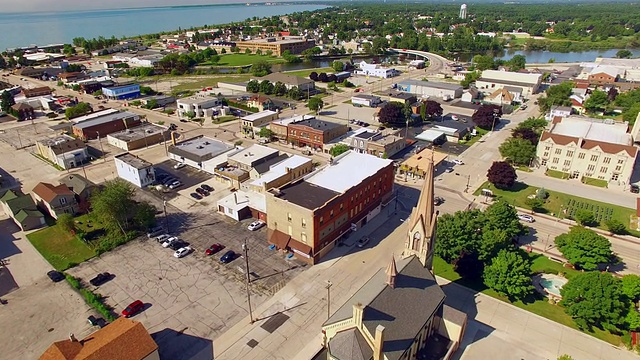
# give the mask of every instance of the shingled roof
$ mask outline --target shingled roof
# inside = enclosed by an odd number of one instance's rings
[[[48,183],[40,182],[34,187],[33,192],[39,197],[48,203],[51,203],[57,196],[64,195],[72,195],[74,194],[67,186],[63,184],[56,186]]]

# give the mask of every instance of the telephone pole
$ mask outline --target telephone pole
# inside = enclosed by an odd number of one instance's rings
[[[245,261],[246,269],[246,287],[248,306],[249,313],[250,319],[250,323],[253,324],[254,320],[252,314],[251,302],[250,297],[250,287],[249,289],[250,279],[249,267],[248,250],[247,242],[246,237],[243,244],[242,243],[242,248],[244,252]]]
[[[327,319],[329,319],[331,315],[330,302],[330,289],[332,285],[332,282],[328,280],[325,288],[327,289]]]

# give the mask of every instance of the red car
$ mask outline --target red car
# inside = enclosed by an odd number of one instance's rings
[[[122,315],[128,318],[134,315],[140,311],[144,308],[144,303],[140,300],[136,300],[125,308],[122,312]]]
[[[216,244],[211,245],[205,252],[206,255],[212,255],[222,250],[224,247],[223,245],[219,244],[216,243]]]

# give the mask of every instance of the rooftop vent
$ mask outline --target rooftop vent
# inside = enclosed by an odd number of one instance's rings
[[[202,146],[197,146],[196,149],[204,149],[204,147]]]
[[[210,142],[206,141],[205,140],[204,145],[210,145]]]

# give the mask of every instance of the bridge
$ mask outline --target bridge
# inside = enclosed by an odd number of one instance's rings
[[[446,66],[449,60],[440,55],[424,51],[417,50],[405,49],[390,48],[389,50],[401,54],[405,54],[423,57],[429,61],[429,67],[427,68],[427,72],[432,73],[438,73],[442,71]]]

